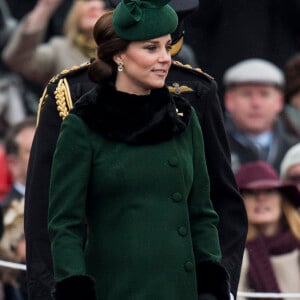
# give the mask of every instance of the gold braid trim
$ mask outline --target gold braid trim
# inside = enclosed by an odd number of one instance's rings
[[[69,110],[73,108],[73,105],[70,92],[69,85],[66,79],[64,78],[59,80],[57,87],[54,93],[55,98],[57,106],[57,109],[59,113],[59,116],[63,119],[69,114]]]
[[[44,90],[42,95],[39,101],[39,103],[37,111],[37,117],[36,126],[38,125],[40,117],[42,107],[45,101],[45,100],[48,96],[47,91],[47,86]]]
[[[62,79],[64,80],[64,83],[66,88],[65,93],[66,91],[66,98],[67,104],[69,108],[69,110],[73,108],[73,103],[71,95],[69,86],[68,82],[66,78]]]
[[[173,64],[183,68],[188,69],[195,71],[204,75],[210,79],[215,79],[212,76],[205,72],[200,68],[194,68],[190,65],[186,64],[182,64],[181,62],[174,60],[172,62]]]

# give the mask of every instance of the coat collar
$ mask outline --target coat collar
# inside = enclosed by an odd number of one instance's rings
[[[83,119],[89,128],[100,133],[110,139],[121,142],[138,145],[159,143],[169,139],[179,134],[184,131],[189,121],[191,113],[191,108],[187,101],[181,97],[171,95],[166,87],[159,89],[152,90],[150,95],[140,96],[117,91],[111,82],[106,82],[101,85],[96,86],[93,90],[84,95],[75,105],[71,112],[77,115]]]

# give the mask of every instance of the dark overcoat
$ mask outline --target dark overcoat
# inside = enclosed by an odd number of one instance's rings
[[[47,231],[48,198],[51,164],[61,122],[63,116],[67,115],[69,109],[68,96],[69,94],[72,102],[76,102],[81,96],[95,85],[87,78],[87,65],[54,77],[48,85],[42,98],[38,124],[31,151],[26,188],[25,209],[25,232],[27,243],[27,271],[30,300],[51,299],[51,290],[54,286],[49,237]],[[200,121],[203,134],[206,160],[211,186],[211,200],[220,218],[218,228],[222,253],[222,263],[229,273],[231,281],[231,291],[235,296],[237,288],[247,229],[247,220],[242,200],[237,188],[230,164],[230,156],[227,138],[224,128],[223,116],[219,100],[218,101],[216,84],[214,80],[200,71],[173,63],[167,78],[167,83],[172,93],[179,93],[189,100],[195,109]]]

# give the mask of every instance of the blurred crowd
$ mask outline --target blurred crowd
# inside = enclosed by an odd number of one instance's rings
[[[182,54],[174,58],[201,68],[215,78],[219,88],[219,97],[224,110],[224,120],[231,152],[232,167],[243,198],[248,217],[249,230],[245,251],[239,290],[266,292],[300,292],[300,79],[300,2],[296,0],[248,0],[201,0],[198,10],[186,20],[185,42]],[[26,173],[30,149],[34,136],[38,103],[47,82],[58,73],[87,62],[97,54],[92,32],[95,22],[108,8],[105,0],[45,0],[31,1],[0,0],[0,204],[2,209],[0,224],[0,260],[4,260],[26,264],[23,226]],[[0,299],[27,300],[25,272],[0,267]]]

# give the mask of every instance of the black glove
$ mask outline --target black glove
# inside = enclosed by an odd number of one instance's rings
[[[198,300],[218,300],[216,296],[210,293],[202,293],[198,295]]]
[[[55,286],[54,297],[55,300],[70,300],[68,299],[77,300],[81,300],[85,299],[92,300],[97,300],[94,281],[88,276],[73,276],[58,282],[57,282]]]
[[[230,283],[229,276],[226,270],[220,263],[212,261],[203,261],[198,263],[197,268],[197,275],[198,287],[199,299],[204,300],[230,300]]]

